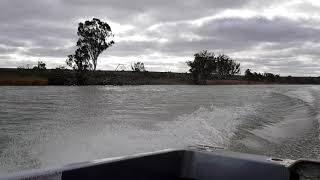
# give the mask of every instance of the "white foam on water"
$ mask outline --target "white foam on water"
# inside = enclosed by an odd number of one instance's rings
[[[247,115],[255,112],[255,108],[260,104],[248,104],[252,102],[246,101],[244,107],[233,106],[231,103],[226,107],[221,107],[217,102],[216,105],[199,107],[192,112],[177,116],[172,119],[156,122],[154,120],[146,121],[140,121],[137,119],[120,120],[115,123],[101,123],[99,118],[99,128],[94,120],[91,123],[83,125],[79,124],[69,124],[70,128],[60,131],[53,128],[51,132],[44,131],[45,135],[40,137],[26,137],[28,144],[17,141],[10,143],[0,156],[1,167],[0,172],[7,171],[17,171],[26,168],[41,167],[39,168],[57,167],[68,164],[85,161],[90,161],[96,159],[120,156],[171,148],[183,148],[190,145],[200,144],[214,146],[227,146],[231,138],[237,130],[237,126],[241,124]],[[290,96],[301,98],[304,102],[315,103],[316,101],[311,92],[302,88],[298,88],[289,92]],[[262,132],[266,135],[278,135],[270,138],[284,136],[280,133],[287,124],[279,124],[279,128],[267,128]],[[126,90],[116,87],[104,87],[102,88],[122,91]],[[135,121],[146,123],[141,127],[131,124]],[[254,103],[264,103],[254,101]],[[29,164],[33,162],[34,166]]]
[[[316,118],[317,118],[318,122],[319,126],[318,124],[319,128],[319,136],[318,137],[320,141],[320,112],[319,112]],[[320,153],[319,156],[320,158]]]
[[[286,111],[287,115],[282,118],[281,122],[270,124],[266,124],[261,128],[256,129],[249,131],[255,136],[259,138],[253,138],[243,139],[241,142],[251,149],[261,150],[261,148],[265,148],[258,142],[262,139],[272,143],[281,144],[286,144],[290,140],[297,139],[306,132],[309,132],[314,126],[313,121],[316,119],[320,125],[320,115],[319,112],[315,112],[317,117],[314,116],[313,111],[319,110],[319,106],[320,90],[319,86],[298,86],[297,88],[284,93],[283,94],[290,97],[294,99],[299,99],[305,103],[300,103],[300,106],[292,111]],[[319,134],[319,140],[320,138],[320,132]],[[319,133],[320,131],[320,126],[319,127]],[[317,150],[317,147],[314,148]]]
[[[28,142],[30,141],[26,141],[22,140],[10,141],[7,146],[7,148],[3,149],[0,153],[0,172],[1,174],[5,174],[9,172],[15,172],[24,169],[26,164],[28,164],[27,166],[35,168],[38,167],[31,154],[30,149],[32,149],[32,144]]]
[[[87,132],[86,127],[76,131],[65,132],[62,134],[55,134],[51,137],[47,137],[37,144],[33,145],[30,156],[39,161],[41,168],[56,167],[72,163],[86,161],[103,158],[127,155],[170,148],[183,148],[190,145],[201,144],[216,146],[222,146],[226,145],[236,129],[236,126],[242,122],[239,117],[253,110],[251,106],[243,107],[231,107],[227,109],[212,106],[207,108],[203,107],[189,114],[182,115],[171,121],[162,121],[155,125],[154,129],[144,129],[125,122],[114,124],[107,124],[102,129],[101,127],[94,132]],[[18,144],[9,148],[18,148]]]
[[[312,105],[314,103],[315,99],[315,97],[313,96],[311,91],[315,89],[312,87],[299,87],[295,90],[292,90],[285,93],[285,95],[289,96],[290,97],[299,99]]]
[[[320,86],[311,86],[307,87],[301,88],[300,89],[296,91],[292,94],[306,102],[310,103],[310,105],[317,106],[319,107],[315,107],[315,109],[320,110],[320,106],[319,108],[320,102],[319,104],[320,98]],[[316,120],[317,118],[319,125],[319,140],[320,138],[320,112],[317,112]]]
[[[230,108],[228,109],[212,106],[208,108],[203,107],[192,113],[181,116],[174,123],[169,125],[166,129],[172,129],[170,132],[178,137],[176,140],[180,142],[183,142],[187,145],[201,144],[217,146],[222,146],[228,143],[228,140],[232,137],[237,125],[242,122],[238,118],[243,115],[250,111],[251,108],[247,107],[240,108],[238,107]]]
[[[317,106],[319,107],[315,107],[319,110],[317,113],[317,117],[316,117],[318,121],[319,125],[319,141],[320,139],[320,102],[319,104],[320,98],[320,86],[314,86],[311,88],[314,93],[317,97],[315,98],[317,103]],[[320,159],[320,155],[319,153],[319,157]]]
[[[285,94],[289,96],[289,97],[301,99],[303,101],[308,103],[313,106],[319,102],[316,102],[320,100],[315,97],[313,93],[315,93],[318,95],[320,95],[319,93],[320,91],[320,87],[318,86],[310,86],[308,87],[300,87],[293,91],[290,91]],[[320,131],[320,112],[317,112],[318,114],[316,118],[317,118],[319,126],[319,133]],[[316,107],[316,109],[319,109],[319,107]],[[319,140],[320,138],[320,132],[319,134]],[[320,96],[318,97],[320,98]]]

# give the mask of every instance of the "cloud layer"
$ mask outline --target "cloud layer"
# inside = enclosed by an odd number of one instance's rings
[[[205,49],[211,50],[217,53],[226,53],[240,62],[243,71],[247,68],[262,72],[267,71],[284,75],[319,76],[320,72],[319,49],[320,43],[320,5],[317,1],[307,0],[278,1],[228,0],[223,1],[217,0],[161,0],[138,0],[134,1],[114,0],[59,0],[55,1],[47,0],[30,0],[26,1],[14,0],[1,0],[0,5],[0,67],[15,67],[28,64],[34,64],[40,59],[46,62],[49,67],[64,65],[66,56],[74,51],[77,37],[77,23],[95,17],[102,19],[110,24],[115,35],[116,44],[100,56],[97,69],[114,69],[119,63],[124,64],[129,68],[131,62],[140,60],[145,62],[147,69],[152,71],[173,71],[184,72],[188,70],[184,62],[192,59],[195,52]]]

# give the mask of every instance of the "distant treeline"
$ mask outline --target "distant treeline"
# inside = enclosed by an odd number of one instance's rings
[[[263,73],[251,72],[250,68],[245,71],[244,79],[250,81],[262,82],[266,83],[270,83],[289,84],[320,84],[320,77],[299,77],[285,76],[281,76],[278,74],[267,73]]]
[[[81,85],[190,85],[194,84],[192,73],[183,73],[161,72],[155,72],[115,71],[98,71],[88,71],[85,75],[85,84]],[[10,69],[0,68],[0,85],[65,85],[69,86],[72,85],[79,85],[78,82],[77,72],[73,70],[56,68],[58,69]],[[249,80],[247,76],[237,75],[230,76],[220,79],[215,74],[211,74],[204,82],[205,84],[218,85],[241,84],[320,84],[320,77],[293,77],[289,76],[287,77],[267,78],[262,74],[257,77]],[[260,77],[263,75],[264,78]]]
[[[254,81],[271,82],[280,82],[281,78],[280,80],[280,75],[278,74],[266,73],[262,73],[264,74],[255,72],[252,73],[250,69],[247,69],[245,72],[245,79],[250,81]]]
[[[156,85],[160,84],[175,85],[198,84],[223,85],[244,84],[320,84],[320,77],[291,77],[293,76],[282,77],[278,74],[252,72],[249,68],[245,71],[244,76],[240,75],[240,63],[238,63],[230,57],[223,54],[216,56],[214,53],[206,51],[202,51],[194,55],[194,60],[186,62],[190,69],[190,73],[155,72],[147,72],[143,62],[137,62],[132,65],[131,66],[132,71],[111,71],[89,70],[84,70],[66,69],[65,67],[61,66],[54,69],[47,69],[46,65],[43,61],[39,61],[33,68],[25,67],[19,67],[16,69],[4,68],[0,69],[0,85]]]
[[[212,52],[206,51],[208,50],[204,50],[197,53],[194,56],[194,60],[192,61],[186,61],[187,65],[191,68],[189,70],[193,77],[194,83],[197,84],[206,84],[206,80],[210,79],[210,78],[214,77],[217,79],[226,79],[231,77],[240,73],[240,64],[228,56],[224,54],[219,55],[217,56]]]
[[[99,70],[93,71],[88,71],[82,74],[83,81],[82,84],[79,84],[79,75],[77,71],[66,69],[44,69],[40,70],[32,69],[22,69],[0,68],[0,85],[65,85],[69,86],[76,85],[163,85],[169,85],[180,84],[182,85],[193,84],[192,78],[189,73],[156,72],[151,72],[143,71],[145,72],[127,71],[103,71]]]
[[[294,77],[290,76],[286,77],[282,77],[278,74],[268,73],[269,72],[261,73],[253,72],[249,69],[245,70],[244,76],[240,75],[240,63],[238,63],[230,57],[224,54],[216,55],[212,52],[206,51],[208,50],[204,50],[194,55],[194,60],[185,62],[190,67],[189,71],[192,75],[194,83],[197,84],[207,84],[208,80],[212,82],[213,81],[218,84],[223,81],[229,80],[229,82],[233,81],[239,84],[320,84],[320,77]]]

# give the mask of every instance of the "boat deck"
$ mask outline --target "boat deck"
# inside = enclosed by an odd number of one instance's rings
[[[216,150],[211,152],[205,152],[193,150],[169,150],[161,152],[109,159],[106,159],[69,165],[60,169],[50,170],[40,170],[23,172],[10,177],[5,177],[5,179],[12,179],[57,180],[78,180],[101,179],[117,179],[162,180],[228,180],[240,179],[251,180],[296,180],[305,178],[314,179],[319,178],[320,170],[320,166],[318,162],[300,161],[287,163],[280,159],[273,159],[268,157],[230,152],[220,150]]]

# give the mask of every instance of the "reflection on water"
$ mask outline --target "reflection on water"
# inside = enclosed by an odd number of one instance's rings
[[[121,87],[105,86],[93,87],[1,87],[0,102],[0,172],[4,173],[17,171],[25,169],[54,167],[75,162],[170,148],[182,148],[189,145],[200,144],[219,146],[223,146],[231,150],[291,158],[319,158],[320,151],[319,132],[319,121],[320,95],[318,86],[125,86]]]

